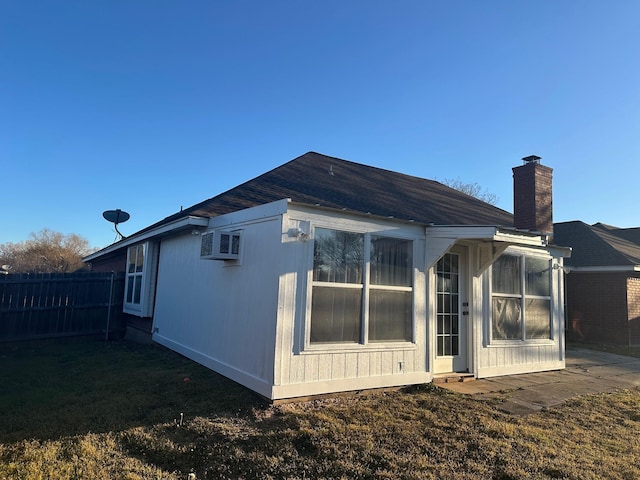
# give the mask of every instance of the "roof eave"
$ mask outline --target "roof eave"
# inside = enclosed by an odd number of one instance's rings
[[[598,266],[579,266],[567,265],[571,272],[594,273],[605,273],[628,272],[640,272],[640,265],[620,265]]]
[[[168,223],[161,225],[156,228],[144,231],[140,233],[132,235],[118,242],[108,246],[83,258],[83,262],[89,262],[122,249],[149,239],[168,235],[190,228],[207,227],[209,221],[208,217],[187,216]]]

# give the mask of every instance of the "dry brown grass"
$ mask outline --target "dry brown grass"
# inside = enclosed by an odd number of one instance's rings
[[[565,478],[569,479],[640,478],[640,394],[638,390],[583,397],[556,408],[517,418],[498,410],[498,400],[482,401],[429,386],[271,406],[237,385],[163,348],[125,344],[73,344],[14,347],[0,355],[0,369],[5,377],[0,395],[0,479],[186,479],[190,472],[198,478],[293,479],[313,478],[410,479],[478,479]]]

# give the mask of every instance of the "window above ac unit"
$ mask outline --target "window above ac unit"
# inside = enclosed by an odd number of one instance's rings
[[[201,237],[201,251],[200,255],[201,259],[218,260],[238,260],[241,252],[242,236],[241,231],[216,231],[205,232]]]

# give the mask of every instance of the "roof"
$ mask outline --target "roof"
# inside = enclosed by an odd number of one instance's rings
[[[367,214],[430,225],[486,225],[509,228],[513,226],[513,215],[508,212],[438,182],[353,162],[313,152],[309,152],[229,190],[174,214],[133,234],[130,238],[173,224],[185,218],[204,217],[213,217],[285,199],[298,204],[321,207],[359,214]],[[118,244],[107,247],[111,252]]]
[[[554,243],[571,246],[573,250],[571,258],[564,261],[567,265],[575,267],[635,267],[640,265],[640,229],[622,229],[599,223],[592,225],[579,221],[572,221],[554,224]]]
[[[149,228],[154,228],[161,224],[173,221],[183,216],[201,216],[212,217],[287,198],[296,203],[335,209],[437,225],[492,225],[509,227],[513,225],[513,217],[510,213],[435,181],[378,168],[312,152],[309,152],[270,171],[227,191],[168,217]]]

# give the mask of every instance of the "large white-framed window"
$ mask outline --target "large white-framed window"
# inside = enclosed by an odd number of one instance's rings
[[[548,340],[552,338],[551,330],[552,308],[551,296],[552,286],[552,261],[550,257],[530,254],[509,252],[502,255],[494,261],[491,271],[491,289],[492,311],[491,339],[495,341],[531,341]]]
[[[314,233],[314,249],[309,343],[313,345],[320,344],[364,344],[390,342],[413,342],[413,240],[367,233],[359,233],[316,227]]]
[[[155,284],[156,256],[156,247],[154,243],[150,242],[145,242],[140,244],[134,245],[128,248],[127,253],[127,259],[125,275],[125,292],[123,312],[143,317],[148,317],[152,315],[153,305],[153,297]]]

